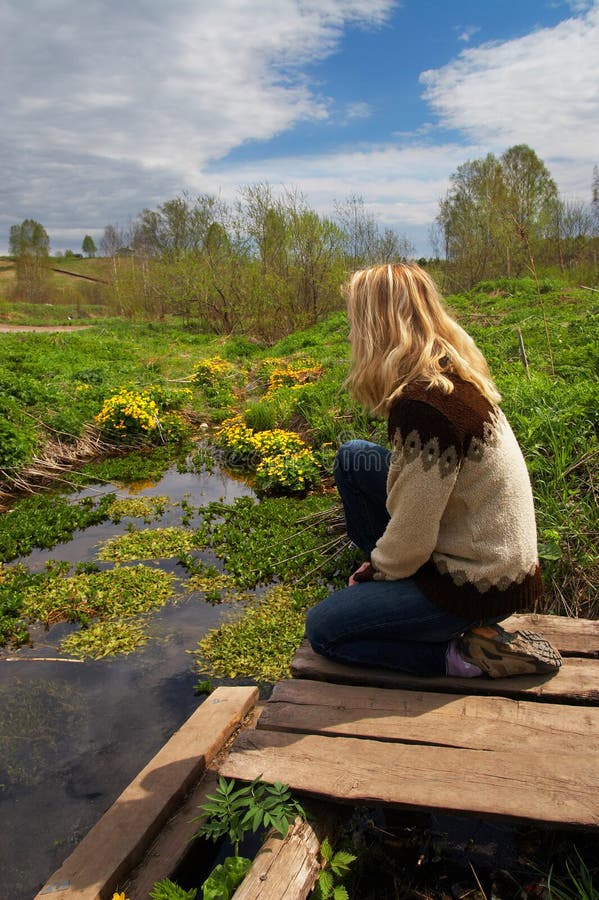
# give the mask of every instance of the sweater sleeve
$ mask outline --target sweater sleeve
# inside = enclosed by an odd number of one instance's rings
[[[375,580],[393,580],[412,576],[429,560],[437,544],[440,523],[458,475],[462,457],[461,442],[453,425],[440,411],[425,402],[401,398],[393,407],[389,422],[389,428],[392,441],[392,455],[387,484],[387,508],[390,519],[385,531],[377,543],[371,555]]]

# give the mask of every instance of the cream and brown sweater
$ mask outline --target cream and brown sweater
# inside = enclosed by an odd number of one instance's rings
[[[530,481],[520,448],[502,411],[487,401],[474,385],[450,375],[455,390],[450,394],[418,384],[409,385],[390,409],[388,426],[393,451],[387,483],[387,508],[391,519],[371,555],[372,578],[389,580],[412,576],[428,598],[448,611],[469,617],[490,617],[533,608],[542,591],[538,564],[535,516]]]

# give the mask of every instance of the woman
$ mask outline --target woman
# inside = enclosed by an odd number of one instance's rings
[[[373,413],[387,416],[391,450],[357,439],[341,446],[335,462],[335,478],[344,507],[348,535],[368,559],[350,578],[348,587],[336,592],[307,612],[307,636],[315,652],[345,663],[390,667],[421,675],[498,676],[556,670],[561,663],[559,655],[542,637],[528,632],[506,633],[497,623],[515,611],[533,609],[541,594],[533,498],[527,470],[518,444],[498,404],[500,398],[482,354],[461,327],[450,317],[430,276],[415,264],[378,265],[355,273],[346,290],[350,326],[351,366],[347,384],[353,396]]]

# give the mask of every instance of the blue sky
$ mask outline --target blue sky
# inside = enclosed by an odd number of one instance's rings
[[[152,207],[183,192],[217,194],[233,203],[243,185],[267,181],[274,190],[299,189],[312,207],[327,215],[352,194],[363,197],[368,212],[412,241],[417,255],[430,253],[429,232],[452,173],[462,162],[527,142],[546,163],[565,199],[589,200],[594,165],[599,163],[599,0],[311,0],[146,0],[130,5],[112,0],[0,0],[0,51],[12,86],[2,92],[0,251],[6,251],[10,226],[30,216],[45,224],[53,250],[79,249],[85,233],[99,239],[106,224],[125,226],[145,207]]]

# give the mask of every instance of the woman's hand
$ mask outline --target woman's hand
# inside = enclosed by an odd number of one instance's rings
[[[364,580],[359,577],[360,574],[366,572],[371,566],[370,562],[366,561],[351,575],[348,581],[348,586],[352,586],[357,584]]]

